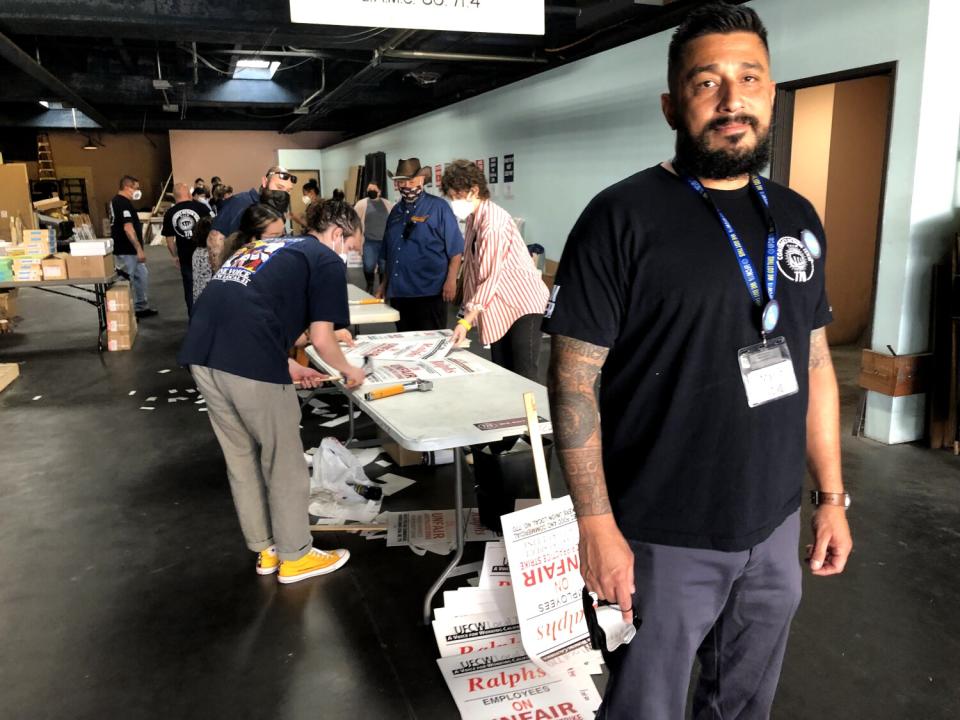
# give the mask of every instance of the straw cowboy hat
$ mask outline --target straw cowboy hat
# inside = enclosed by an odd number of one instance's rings
[[[419,176],[429,177],[431,173],[430,167],[422,168],[419,158],[400,159],[396,171],[389,176],[395,180],[404,180],[413,178]]]

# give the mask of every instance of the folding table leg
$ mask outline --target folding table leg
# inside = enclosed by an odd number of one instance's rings
[[[433,599],[444,583],[454,572],[463,556],[465,542],[464,533],[462,476],[463,452],[461,448],[455,448],[455,505],[456,539],[455,554],[451,561],[428,591],[424,601],[423,613],[424,625],[430,625]]]

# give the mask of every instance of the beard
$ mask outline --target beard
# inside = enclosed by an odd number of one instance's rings
[[[719,180],[758,174],[769,162],[771,145],[769,127],[760,130],[758,118],[745,114],[740,114],[727,118],[722,118],[711,121],[697,136],[693,136],[685,126],[677,127],[676,150],[676,159],[683,171],[691,174],[695,177]],[[708,136],[711,130],[719,129],[730,123],[739,123],[748,124],[753,130],[756,137],[756,144],[751,148],[742,147],[743,133],[737,143],[730,142],[731,138],[720,138],[725,147],[714,149],[709,146]]]

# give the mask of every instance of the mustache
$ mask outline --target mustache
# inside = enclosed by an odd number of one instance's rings
[[[744,113],[718,118],[708,123],[707,130],[713,130],[720,129],[731,124],[747,124],[756,132],[759,126],[759,121],[755,116]]]

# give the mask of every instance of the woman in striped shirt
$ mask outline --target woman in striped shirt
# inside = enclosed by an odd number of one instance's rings
[[[534,264],[516,225],[508,213],[490,200],[490,193],[483,173],[475,163],[465,160],[457,160],[449,165],[442,178],[441,189],[451,201],[455,215],[466,222],[462,313],[453,332],[458,343],[474,325],[478,325],[482,344],[491,346],[492,360],[499,365],[537,382],[541,336],[541,323],[549,296],[549,292]]]

